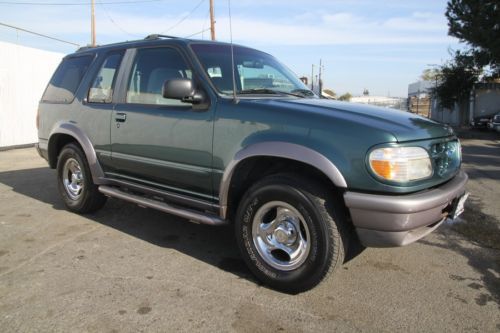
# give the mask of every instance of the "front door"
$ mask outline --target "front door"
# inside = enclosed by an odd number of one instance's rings
[[[193,110],[192,105],[175,100],[163,98],[162,91],[163,83],[167,80],[175,78],[192,78],[192,70],[178,49],[171,47],[149,47],[128,51],[129,74],[123,78],[121,101],[115,105],[112,118],[111,135],[112,162],[114,169],[108,176],[135,181],[180,193],[193,195],[202,199],[212,200],[212,148],[214,107],[212,106],[206,110]]]

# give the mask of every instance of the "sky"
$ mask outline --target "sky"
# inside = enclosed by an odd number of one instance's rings
[[[382,1],[356,0],[287,0],[283,1],[241,0],[231,0],[233,42],[262,50],[275,56],[299,76],[310,76],[313,63],[317,75],[320,58],[324,65],[323,77],[324,87],[332,89],[339,95],[348,92],[355,96],[361,95],[364,89],[369,89],[370,95],[407,97],[408,84],[417,81],[423,70],[443,63],[450,58],[449,51],[460,48],[458,40],[447,35],[447,21],[444,15],[446,0],[386,0]],[[97,44],[103,44],[144,38],[148,34],[158,33],[209,40],[209,0],[96,0],[96,20]],[[0,23],[9,24],[83,45],[90,44],[90,0],[30,0],[0,1]],[[0,40],[66,54],[75,51],[75,46],[38,37],[0,26]],[[230,41],[228,0],[214,0],[216,39],[223,41]],[[11,2],[56,3],[60,5],[16,5]]]

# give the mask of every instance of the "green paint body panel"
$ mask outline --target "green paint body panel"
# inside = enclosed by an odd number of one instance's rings
[[[287,142],[310,148],[331,160],[344,177],[349,190],[374,193],[409,193],[436,186],[449,180],[458,172],[459,166],[451,172],[441,176],[436,173],[428,179],[398,186],[379,181],[369,172],[366,161],[367,153],[376,145],[409,145],[422,147],[429,151],[435,142],[457,140],[449,127],[410,113],[362,105],[325,100],[317,98],[300,98],[288,96],[250,97],[241,98],[236,102],[226,96],[217,93],[189,46],[190,40],[171,39],[123,43],[86,50],[78,53],[96,55],[77,91],[74,101],[68,104],[41,103],[39,137],[41,141],[50,140],[53,133],[57,133],[56,124],[61,121],[70,122],[81,128],[93,144],[99,162],[106,176],[128,179],[200,198],[217,202],[223,173],[239,151],[253,144],[272,141]],[[193,109],[190,105],[175,107],[147,106],[123,103],[125,84],[116,84],[112,104],[97,104],[85,102],[89,87],[98,69],[102,59],[108,52],[119,49],[131,49],[148,46],[175,46],[186,58],[201,87],[205,92],[210,104],[205,110]],[[126,122],[118,123],[114,118],[120,111],[127,114]],[[125,59],[117,79],[126,77],[127,68]]]

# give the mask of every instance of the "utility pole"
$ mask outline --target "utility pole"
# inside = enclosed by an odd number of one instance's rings
[[[215,24],[214,11],[214,7],[213,0],[210,0],[210,22],[211,40],[214,41],[215,41]]]
[[[314,91],[314,64],[312,64],[311,80],[311,90]]]
[[[416,113],[418,116],[419,111],[419,107],[420,93],[420,89],[418,89],[417,96],[417,106]]]
[[[323,71],[322,63],[322,59],[320,59],[319,68],[319,83],[318,81],[319,89],[319,93],[320,99],[322,96],[322,90],[323,86],[322,81],[322,69]]]
[[[95,25],[95,9],[94,11],[95,4],[95,0],[91,0],[91,46],[94,47],[96,46],[96,42]]]

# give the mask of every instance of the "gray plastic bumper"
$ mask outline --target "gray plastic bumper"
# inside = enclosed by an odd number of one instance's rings
[[[352,192],[346,192],[344,196],[345,202],[350,212],[354,226],[362,244],[368,247],[389,247],[406,245],[416,241],[436,229],[447,216],[447,210],[455,199],[463,195],[468,178],[465,172],[460,171],[452,180],[438,187],[412,194],[404,195],[381,195]]]
[[[40,156],[41,157],[48,161],[48,157],[47,142],[48,141],[39,139],[39,142],[35,144],[35,147],[37,151]]]

